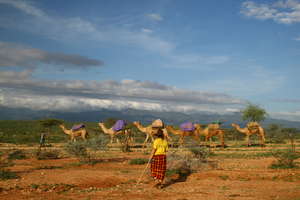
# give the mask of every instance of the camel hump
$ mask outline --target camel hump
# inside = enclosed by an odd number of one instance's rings
[[[164,124],[162,120],[161,119],[157,119],[152,122],[152,127],[155,128],[163,128],[164,126]]]
[[[182,123],[180,126],[180,129],[183,131],[194,131],[195,127],[193,123],[189,122],[184,122],[186,123]]]
[[[260,125],[259,124],[258,122],[249,122],[247,125],[248,129],[258,129]]]
[[[220,125],[216,123],[212,123],[214,124],[209,124],[208,127],[210,130],[215,130],[220,128]]]
[[[72,126],[72,131],[74,131],[78,130],[82,128],[85,128],[85,125],[83,124],[76,124]]]
[[[112,129],[115,131],[119,131],[125,128],[126,126],[126,124],[125,120],[117,120],[117,122],[113,125]]]

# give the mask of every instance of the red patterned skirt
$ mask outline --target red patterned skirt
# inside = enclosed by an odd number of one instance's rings
[[[151,176],[156,179],[163,181],[164,177],[165,177],[166,167],[167,162],[166,161],[166,155],[154,155],[151,161]]]

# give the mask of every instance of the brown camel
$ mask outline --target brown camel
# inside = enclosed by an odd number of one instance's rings
[[[70,136],[71,141],[74,141],[72,142],[76,141],[76,137],[80,137],[84,140],[86,140],[88,135],[88,133],[84,127],[77,130],[75,130],[69,129],[71,130],[66,129],[64,125],[62,124],[58,126],[63,130],[63,132],[66,134]]]
[[[205,141],[206,145],[209,139],[210,140],[210,144],[213,136],[218,136],[222,147],[226,146],[225,145],[224,138],[224,134],[225,134],[224,130],[220,129],[220,125],[218,124],[208,124],[208,126],[206,128],[202,129],[200,127],[200,135],[206,136],[205,137]],[[201,127],[201,125],[199,124],[195,124],[195,126],[197,126]]]
[[[100,123],[102,122],[98,123],[98,124],[103,131],[104,133],[109,135],[111,139],[110,138],[110,143],[112,144],[116,136],[120,134],[126,135],[127,136],[129,141],[132,142],[133,142],[133,138],[131,136],[131,130],[127,129],[123,129],[119,131],[116,131],[112,129],[114,128],[109,128],[109,129],[105,127],[104,123]],[[117,143],[120,143],[117,137],[116,140],[117,138]]]
[[[245,139],[247,143],[247,146],[251,146],[250,140],[250,136],[256,134],[258,134],[260,136],[261,140],[261,145],[264,146],[265,146],[265,132],[263,128],[258,124],[260,123],[254,122],[249,122],[245,128],[241,128],[238,124],[232,123],[232,127],[234,127],[237,131],[246,135],[246,137]]]
[[[154,140],[153,136],[155,135],[157,129],[152,127],[152,124],[144,127],[139,121],[136,121],[132,123],[142,132],[146,134],[146,139],[144,141],[142,146],[145,147],[145,145],[151,137],[151,139],[152,143]],[[164,127],[163,132],[165,136],[168,140],[172,140],[171,139],[168,134],[167,130]]]
[[[194,139],[200,143],[200,138],[199,136],[200,132],[200,128],[201,128],[199,124],[197,124],[196,126],[195,124],[195,129],[192,131],[184,131],[179,129],[175,129],[171,126],[170,125],[166,126],[166,130],[169,132],[173,133],[175,135],[179,135],[180,139],[179,137],[179,143],[180,145],[184,145],[184,139],[186,136],[190,136],[194,137]]]

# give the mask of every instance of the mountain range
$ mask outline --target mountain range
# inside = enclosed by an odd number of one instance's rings
[[[24,108],[11,108],[0,106],[0,120],[34,120],[48,118],[54,118],[72,122],[98,122],[103,121],[109,118],[118,119],[124,119],[129,122],[138,121],[142,122],[144,124],[149,124],[154,120],[159,118],[163,120],[167,124],[179,125],[180,124],[188,121],[202,124],[206,124],[210,123],[214,121],[218,121],[222,122],[222,127],[226,128],[230,127],[231,123],[236,123],[242,126],[246,125],[246,121],[242,121],[241,113],[223,114],[204,112],[190,113],[190,114],[175,112],[164,112],[141,110],[130,109],[118,110],[113,110],[103,109],[95,111],[69,112],[64,111],[64,112],[53,111],[43,110],[35,110]],[[266,118],[262,123],[263,126],[267,126],[270,124],[279,124],[285,127],[295,128],[300,129],[300,122],[268,118]]]

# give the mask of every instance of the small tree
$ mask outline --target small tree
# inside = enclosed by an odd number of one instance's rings
[[[249,104],[245,109],[241,111],[242,113],[242,118],[243,120],[247,120],[252,121],[259,122],[264,120],[267,114],[268,113],[264,110],[266,109],[261,108],[257,105],[251,104]]]
[[[39,123],[42,127],[47,133],[51,133],[50,132],[52,128],[53,127],[59,125],[63,123],[63,120],[55,119],[42,119],[44,120],[39,120]]]

